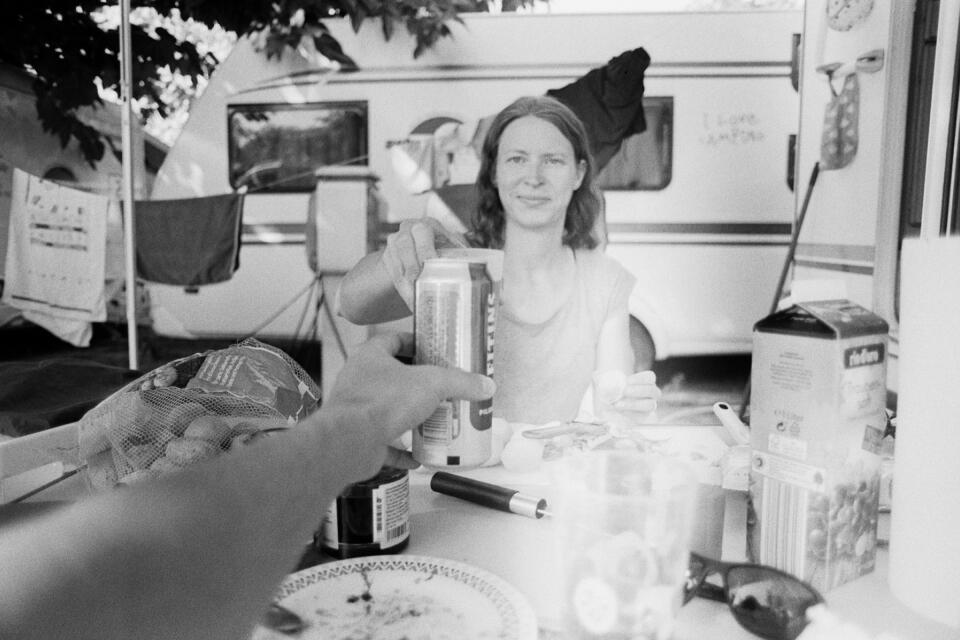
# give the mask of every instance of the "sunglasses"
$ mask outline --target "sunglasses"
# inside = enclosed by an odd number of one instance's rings
[[[737,622],[748,631],[768,640],[793,640],[799,636],[808,623],[806,612],[809,607],[824,602],[822,596],[811,586],[790,574],[772,567],[754,564],[738,564],[722,562],[691,553],[686,582],[684,586],[683,605],[696,596],[727,603]],[[722,577],[722,586],[706,581],[707,576],[718,574]]]

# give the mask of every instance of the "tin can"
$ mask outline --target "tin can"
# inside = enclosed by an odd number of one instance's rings
[[[450,367],[491,376],[493,372],[493,355],[496,302],[494,285],[484,263],[452,258],[427,259],[415,287],[415,363]],[[493,404],[491,399],[477,402],[453,399],[442,402],[432,416],[413,432],[413,457],[425,466],[463,468],[479,466],[491,456]]]
[[[384,467],[377,475],[364,481],[348,485],[328,508],[320,529],[314,536],[314,546],[325,553],[341,559],[363,556],[394,553],[403,550],[409,542],[410,533],[409,518],[409,475],[407,470]]]

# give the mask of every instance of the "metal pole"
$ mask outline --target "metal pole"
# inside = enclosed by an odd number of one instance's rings
[[[820,170],[819,161],[814,163],[807,186],[803,202],[798,217],[795,222],[790,243],[770,309],[769,314],[776,313],[787,277],[793,262],[802,226],[805,219],[813,188],[817,180]],[[743,392],[738,415],[741,420],[745,419],[751,394],[751,383],[749,378]]]
[[[132,68],[129,15],[130,11],[130,0],[120,0],[121,17],[120,36],[121,89],[122,105],[122,160],[124,243],[126,290],[126,312],[129,368],[135,370],[139,368],[136,310],[134,196],[132,109]]]

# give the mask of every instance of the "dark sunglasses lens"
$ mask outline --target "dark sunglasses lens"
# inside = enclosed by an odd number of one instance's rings
[[[728,602],[738,622],[749,631],[769,640],[794,640],[802,631],[807,623],[805,613],[807,608],[821,601],[817,593],[801,581],[790,576],[761,567],[734,567],[727,574]]]
[[[691,556],[683,589],[683,605],[687,604],[697,593],[697,590],[704,580],[708,570],[708,568],[705,563],[695,556]]]

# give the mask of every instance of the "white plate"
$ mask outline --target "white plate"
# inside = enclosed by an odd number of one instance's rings
[[[537,622],[532,608],[519,591],[499,577],[473,566],[444,559],[411,555],[385,555],[350,559],[311,567],[288,576],[279,589],[277,601],[309,622],[310,626],[298,637],[304,640],[351,639],[377,640],[398,638],[439,640],[452,639],[536,640]],[[262,640],[287,637],[258,626],[253,639]]]

